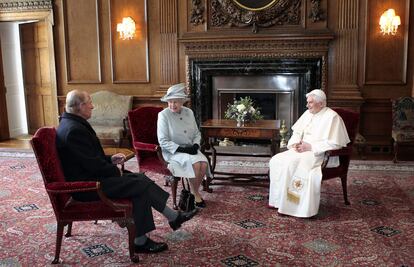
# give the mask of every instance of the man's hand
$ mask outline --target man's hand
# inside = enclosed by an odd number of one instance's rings
[[[300,153],[308,151],[311,151],[312,149],[312,148],[311,144],[301,141],[300,142],[293,145],[293,147],[295,151]]]
[[[120,153],[118,153],[113,155],[112,154],[111,160],[113,164],[122,164],[124,163],[126,158],[124,154]]]

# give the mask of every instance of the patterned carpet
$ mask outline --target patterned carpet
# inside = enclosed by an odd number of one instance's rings
[[[267,197],[268,191],[266,187],[214,186],[214,192],[210,194],[202,192],[208,206],[178,231],[172,232],[164,218],[154,211],[157,229],[151,233],[151,238],[169,243],[169,250],[155,255],[140,255],[140,266],[414,266],[414,163],[393,164],[389,162],[353,161],[350,172],[349,189],[350,206],[344,206],[339,180],[331,180],[322,185],[321,205],[319,215],[310,219],[301,219],[278,215],[277,211],[267,208]],[[31,153],[10,153],[2,151],[0,157],[0,266],[42,266],[49,265],[54,255],[56,226],[53,211],[44,189],[36,161]],[[74,223],[73,237],[64,238],[61,255],[61,266],[131,266],[128,255],[126,230],[108,221],[100,221],[96,226],[93,222]],[[249,167],[250,161],[244,163],[222,159],[217,168],[231,168],[239,170],[243,168],[266,168],[265,160]],[[136,162],[132,160],[125,166],[132,171],[137,170]],[[150,177],[162,184],[163,178],[149,173]]]

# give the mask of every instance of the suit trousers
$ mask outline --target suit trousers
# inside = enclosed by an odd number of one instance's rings
[[[102,190],[108,198],[115,199],[124,198],[133,200],[133,214],[136,231],[136,237],[141,236],[155,229],[155,226],[152,212],[152,208],[161,213],[164,211],[169,194],[160,187],[153,181],[145,175],[141,173],[127,173],[120,177],[106,177],[101,179]],[[77,195],[76,199],[84,201],[89,201],[95,198],[91,193],[82,193],[82,196]],[[94,193],[92,194],[96,195],[98,194]]]

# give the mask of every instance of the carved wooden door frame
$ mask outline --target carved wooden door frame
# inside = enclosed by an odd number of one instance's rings
[[[53,117],[53,124],[55,127],[58,123],[58,113],[57,92],[56,69],[54,46],[54,42],[53,31],[54,20],[52,6],[48,4],[46,7],[50,9],[43,10],[39,7],[40,10],[29,11],[16,9],[6,10],[11,12],[3,12],[1,5],[0,8],[0,22],[26,21],[35,20],[44,20],[47,25],[47,40],[49,48],[49,52],[50,60],[49,58],[51,89],[51,97],[53,101],[50,112]],[[9,127],[6,119],[5,123],[3,119],[0,122],[0,129],[9,132]],[[7,109],[7,107],[3,105],[1,112],[5,111],[2,109]],[[44,1],[41,3],[48,3],[48,1]],[[0,136],[1,139],[4,136]]]

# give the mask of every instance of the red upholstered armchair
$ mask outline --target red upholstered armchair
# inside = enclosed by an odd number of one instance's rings
[[[52,263],[55,264],[59,263],[59,258],[61,247],[64,228],[67,224],[67,230],[66,237],[71,237],[72,223],[76,221],[112,220],[118,222],[120,226],[127,227],[129,236],[129,250],[131,261],[135,262],[139,261],[138,255],[134,255],[134,249],[135,227],[133,223],[132,210],[132,202],[129,200],[110,200],[105,196],[100,187],[100,183],[95,181],[85,182],[66,182],[56,148],[56,132],[55,128],[47,127],[38,129],[31,141],[32,146],[43,178],[44,184],[53,208],[57,222],[57,228],[55,258]],[[72,199],[70,194],[76,192],[86,192],[89,191],[94,191],[98,193],[100,201],[82,202]]]
[[[324,161],[322,165],[322,180],[326,180],[338,177],[341,179],[342,186],[345,205],[350,205],[347,194],[347,175],[351,157],[352,153],[352,149],[356,134],[358,129],[359,121],[359,114],[353,111],[340,108],[333,108],[342,118],[345,124],[349,137],[351,141],[347,146],[341,149],[328,151],[325,153],[325,157]],[[330,156],[339,156],[339,167],[328,168],[327,165]]]
[[[128,118],[132,139],[133,146],[135,150],[140,172],[144,172],[148,171],[158,173],[166,177],[166,181],[165,185],[168,185],[171,181],[171,187],[173,203],[173,208],[178,209],[176,202],[176,196],[177,186],[179,178],[173,177],[171,173],[167,168],[168,164],[164,159],[162,155],[161,149],[159,146],[157,135],[157,127],[158,113],[164,109],[161,107],[141,107],[136,109],[135,109],[128,112]]]

